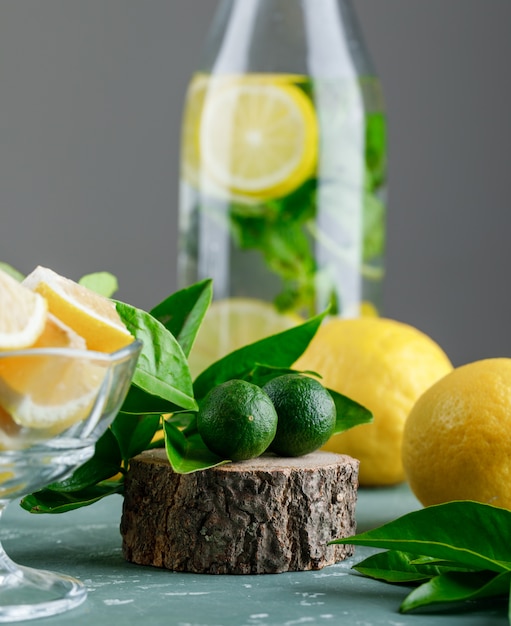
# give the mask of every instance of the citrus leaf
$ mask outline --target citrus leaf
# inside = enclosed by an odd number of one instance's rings
[[[334,540],[332,543],[368,546],[385,549],[393,549],[418,555],[450,560],[474,569],[487,569],[498,572],[511,571],[509,544],[511,521],[511,511],[490,505],[471,501],[456,501],[427,507],[407,514],[378,528],[351,537]]]
[[[511,571],[499,573],[485,571],[475,572],[448,572],[440,574],[412,591],[405,599],[400,607],[400,612],[406,612],[429,605],[480,599],[489,597],[508,596],[511,579]]]
[[[123,460],[127,463],[130,459],[146,449],[152,440],[159,427],[160,421],[160,413],[155,413],[137,415],[121,412],[116,417],[111,426],[111,429],[117,440]]]
[[[150,314],[164,325],[176,338],[186,356],[189,355],[198,331],[212,298],[212,279],[206,279],[172,294],[151,310]]]
[[[118,281],[116,277],[110,273],[102,271],[104,272],[97,272],[84,275],[78,282],[83,286],[99,294],[109,298],[118,290]]]
[[[245,377],[254,367],[255,363],[264,363],[267,367],[284,368],[290,368],[297,359],[305,350],[312,339],[326,314],[325,312],[310,319],[302,324],[250,344],[232,352],[214,363],[201,373],[196,379],[193,386],[196,400],[200,400],[214,387],[228,380]]]
[[[4,262],[0,262],[0,270],[2,270],[20,282],[24,280],[25,276],[19,271],[15,268],[8,264]]]
[[[331,389],[328,389],[335,403],[337,414],[336,422],[333,435],[338,434],[356,426],[363,424],[371,423],[374,420],[372,412],[353,400]]]
[[[431,564],[430,562],[420,563],[410,554],[394,550],[376,553],[368,557],[354,566],[354,569],[365,576],[391,583],[412,583],[431,579],[446,570],[444,567]]]
[[[25,497],[20,504],[23,508],[31,513],[39,514],[48,513],[54,514],[58,513],[62,513],[95,503],[105,497],[115,494],[123,494],[123,483],[113,481],[93,486],[73,493],[58,492],[46,489],[36,492]]]
[[[443,571],[449,570],[450,571],[456,570],[457,571],[472,571],[472,569],[461,565],[455,561],[451,561],[443,559],[438,559],[433,557],[423,556],[416,556],[409,562],[413,565],[420,566],[437,566]]]
[[[167,413],[171,413],[180,408],[174,403],[157,396],[155,396],[133,385],[131,386],[121,408],[121,412],[136,414],[158,413],[162,414]]]
[[[171,332],[164,327],[159,321],[146,312],[121,302],[116,302],[117,311],[130,332],[144,344],[138,360],[137,366],[133,377],[132,384],[149,393],[174,403],[183,408],[195,410],[197,405],[193,396],[193,390],[190,372],[186,358],[179,344]]]
[[[261,387],[271,380],[279,376],[287,374],[294,374],[299,373],[291,368],[272,367],[262,363],[255,363],[253,367],[243,378],[245,380]]]
[[[184,412],[180,413],[174,413],[168,420],[172,425],[176,427],[188,437],[190,435],[198,432],[197,417],[197,413]]]
[[[185,474],[221,465],[231,461],[225,460],[213,453],[207,448],[199,434],[195,433],[187,437],[178,427],[168,420],[164,420],[165,445],[168,459],[174,471],[178,473]]]

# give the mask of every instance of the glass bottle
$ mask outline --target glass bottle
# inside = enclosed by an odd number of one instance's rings
[[[329,308],[330,315],[355,316],[380,311],[384,268],[386,161],[386,125],[380,83],[371,64],[350,0],[221,0],[205,44],[201,67],[191,80],[186,97],[183,120],[179,220],[178,283],[180,288],[205,278],[213,278],[214,301],[196,345],[198,369],[235,348]],[[208,341],[210,354],[203,354]]]

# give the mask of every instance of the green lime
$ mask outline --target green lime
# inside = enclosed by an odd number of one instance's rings
[[[235,461],[253,458],[262,454],[268,447],[275,435],[277,427],[277,413],[269,397],[260,387],[242,380],[234,379],[216,386],[206,395],[200,406],[198,414],[198,430],[207,447],[221,457]]]
[[[300,456],[311,452],[319,448],[327,442],[333,432],[336,420],[336,408],[333,400],[327,389],[318,381],[310,377],[297,374],[286,374],[270,380],[263,388],[274,404],[278,417],[277,433],[270,447],[271,451],[281,456]]]

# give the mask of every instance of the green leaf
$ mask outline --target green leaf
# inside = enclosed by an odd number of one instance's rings
[[[364,218],[363,225],[364,229],[363,248],[363,257],[364,261],[368,261],[383,254],[385,249],[386,237],[385,221],[386,215],[385,206],[381,199],[372,193],[366,191],[363,198],[364,206]]]
[[[507,571],[499,574],[487,571],[477,571],[475,572],[445,572],[433,578],[412,591],[403,602],[400,607],[400,612],[406,612],[430,605],[481,599],[489,597],[508,596],[511,579],[511,572]]]
[[[328,389],[335,403],[337,413],[336,422],[333,435],[338,434],[356,426],[373,422],[373,416],[372,412],[353,400],[331,389]]]
[[[152,440],[159,427],[161,417],[159,413],[138,415],[120,412],[116,417],[112,424],[111,429],[117,440],[123,460],[127,464],[130,459],[145,450]]]
[[[317,269],[313,251],[315,242],[311,241],[307,225],[315,220],[317,179],[311,178],[286,197],[254,204],[233,203],[228,206],[229,229],[235,245],[242,250],[254,250],[261,255],[270,272],[281,280],[282,290],[275,299],[275,305],[280,311],[293,310],[303,310],[308,315],[312,315],[316,308],[315,276]],[[214,215],[218,221],[225,212],[225,206],[200,206],[201,210]]]
[[[118,289],[118,282],[116,277],[110,273],[102,271],[104,272],[97,272],[84,275],[78,282],[80,284],[93,291],[110,299]]]
[[[56,514],[65,512],[90,505],[110,495],[123,493],[123,483],[111,481],[83,489],[72,493],[58,492],[46,489],[26,496],[20,503],[23,508],[31,513],[39,514],[46,513]]]
[[[4,262],[0,262],[0,269],[2,270],[20,282],[24,280],[25,276],[19,271],[15,268],[8,264]]]
[[[166,420],[181,431],[187,436],[194,434],[198,432],[197,417],[197,413],[182,412],[184,413],[177,413],[173,414]]]
[[[509,530],[511,526],[511,511],[490,505],[469,501],[456,501],[428,507],[405,515],[378,528],[348,538],[336,539],[332,543],[370,546],[385,549],[392,549],[442,559],[450,560],[474,569],[487,569],[499,572],[511,570],[509,546]]]
[[[151,310],[150,314],[164,325],[176,338],[186,356],[189,355],[198,331],[212,298],[212,279],[207,279],[172,294]]]
[[[133,378],[132,384],[152,395],[158,396],[183,408],[195,410],[197,405],[193,395],[193,390],[190,372],[186,358],[179,344],[173,335],[160,322],[144,311],[123,303],[116,302],[117,310],[128,329],[134,336],[143,341],[143,346]]]
[[[289,368],[305,350],[313,337],[326,314],[325,312],[310,319],[302,324],[277,334],[268,337],[232,352],[214,363],[201,373],[194,382],[194,393],[197,400],[202,399],[210,389],[223,382],[237,378],[243,378],[253,370],[255,364],[264,363],[266,367],[283,368]]]
[[[428,562],[424,563],[417,563],[413,555],[395,550],[376,553],[368,557],[354,566],[354,569],[365,576],[391,583],[411,583],[430,579],[446,570],[445,568]]]
[[[187,437],[184,432],[169,420],[164,420],[165,445],[168,459],[174,471],[178,473],[186,474],[224,464],[231,461],[225,460],[213,453],[207,448],[199,434],[197,432]]]
[[[386,120],[383,113],[373,111],[368,113],[366,127],[366,145],[365,149],[366,155],[366,169],[370,182],[369,189],[373,191],[376,190],[384,184],[386,176],[387,165],[386,160],[386,147],[387,141]]]
[[[157,396],[155,396],[131,384],[130,388],[121,408],[121,412],[136,414],[158,413],[162,414],[171,413],[180,408],[174,403]]]
[[[452,570],[461,571],[472,571],[471,568],[466,567],[461,565],[455,561],[451,561],[444,559],[438,559],[433,557],[423,556],[418,556],[414,555],[416,556],[411,560],[412,565],[423,566],[438,566],[443,571],[447,570],[454,571]]]
[[[261,387],[274,378],[285,374],[296,373],[298,372],[291,368],[273,367],[260,363],[256,363],[252,369],[242,378],[246,381]],[[237,378],[241,378],[241,375]]]

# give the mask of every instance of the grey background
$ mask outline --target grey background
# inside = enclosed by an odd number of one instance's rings
[[[181,113],[186,84],[197,65],[202,41],[217,4],[216,0],[0,0],[0,258],[26,273],[40,263],[76,279],[85,273],[106,269],[116,274],[121,282],[118,297],[147,310],[175,289],[178,160]],[[507,0],[353,0],[369,47],[383,82],[389,117],[390,171],[387,269],[385,315],[413,324],[436,338],[456,364],[490,356],[511,356],[511,302],[509,281],[511,212],[509,199],[511,130],[511,2]]]

